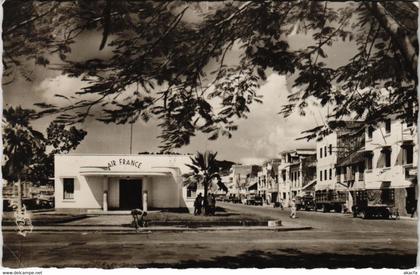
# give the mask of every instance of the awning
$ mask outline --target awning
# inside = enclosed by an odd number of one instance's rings
[[[317,182],[315,185],[315,190],[327,190],[334,189],[334,186],[332,184]]]
[[[365,154],[367,153],[358,151],[351,154],[346,158],[340,162],[335,165],[340,167],[343,166],[348,166],[350,165],[359,163],[364,161],[365,159]]]
[[[414,144],[413,140],[406,140],[402,141],[402,142],[400,146],[404,148],[405,147],[410,147],[414,146]]]
[[[105,166],[81,166],[80,169],[80,174],[84,176],[142,176],[170,176],[173,171],[173,167],[153,167],[146,169],[126,169],[112,170]]]
[[[246,188],[249,190],[257,190],[257,187],[258,183],[257,182],[253,184]]]
[[[377,181],[373,182],[369,182],[365,184],[365,188],[366,190],[375,189],[393,189],[413,187],[416,185],[413,183],[408,183],[407,185],[407,181],[399,183],[395,183],[393,184],[389,181]]]
[[[310,181],[307,185],[303,186],[302,189],[304,191],[310,187],[314,187],[317,181],[316,180],[315,178],[314,180]],[[313,188],[312,188],[310,189],[315,189]]]
[[[382,147],[381,152],[386,151],[390,151],[391,149],[391,145],[382,145],[384,146],[380,146]]]
[[[357,191],[366,189],[365,186],[365,182],[363,181],[357,181],[353,182],[351,186],[349,188],[350,191]]]
[[[141,171],[137,172],[121,171],[85,171],[87,172],[81,171],[80,174],[84,176],[101,176],[99,175],[105,176],[103,175],[110,176],[159,176],[168,176],[172,174],[169,172],[153,172]]]

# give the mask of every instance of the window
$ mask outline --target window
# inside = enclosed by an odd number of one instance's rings
[[[329,147],[329,154],[332,155],[332,144],[330,144]]]
[[[324,146],[324,155],[326,158],[327,154],[327,146]]]
[[[372,165],[373,163],[373,157],[372,155],[368,155],[366,159],[366,168],[369,170],[373,169]]]
[[[340,167],[338,167],[337,166],[336,171],[337,182],[340,182],[341,181],[340,176]]]
[[[327,180],[327,170],[324,170],[324,180]]]
[[[391,133],[391,120],[389,119],[388,118],[385,122],[385,132],[388,133],[386,134]]]
[[[329,172],[329,179],[332,180],[332,170],[330,167]]]
[[[385,150],[383,151],[385,166],[383,167],[390,167],[391,165],[391,151],[389,150]]]
[[[322,146],[320,149],[320,158],[322,158],[322,154],[323,156],[322,152],[323,153],[322,151]]]
[[[63,181],[63,199],[74,199],[74,178],[64,178]]]
[[[409,145],[404,148],[405,154],[405,164],[412,164],[413,162],[413,146],[411,145]]]
[[[322,171],[322,169],[320,172],[320,178],[319,176],[320,180],[321,182],[323,178]]]
[[[374,126],[369,126],[367,130],[368,134],[368,139],[372,139],[373,135],[374,128],[372,127]]]

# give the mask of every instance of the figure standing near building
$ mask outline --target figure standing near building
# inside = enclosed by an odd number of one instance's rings
[[[203,194],[199,193],[194,202],[194,215],[201,215],[202,206],[203,200],[202,195]]]
[[[213,206],[212,199],[213,201],[212,197],[213,199],[213,194],[211,193],[209,193],[207,197],[207,201],[206,214],[208,215],[212,215],[213,209],[212,211]]]
[[[291,206],[290,210],[291,210],[290,214],[290,218],[294,218],[292,219],[296,218],[296,203],[294,197],[291,202],[291,203],[290,207]]]
[[[216,203],[216,199],[214,194],[211,194],[210,205],[210,213],[211,215],[215,215]]]

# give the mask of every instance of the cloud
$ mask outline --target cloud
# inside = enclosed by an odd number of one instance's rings
[[[267,159],[263,158],[257,158],[249,157],[245,157],[240,159],[239,158],[239,163],[243,164],[244,165],[262,165],[262,163]]]
[[[57,76],[44,79],[39,85],[34,88],[35,92],[40,93],[41,99],[48,103],[60,106],[78,101],[80,97],[76,96],[76,92],[80,91],[82,88],[87,86],[86,82],[84,82],[78,78],[69,77],[65,75],[61,75]],[[57,94],[62,95],[70,99],[69,100],[63,99],[65,98],[54,96]],[[76,99],[71,99],[72,95],[76,97]]]
[[[298,140],[295,139],[301,136],[301,132],[316,126],[322,123],[322,118],[326,112],[318,106],[311,104],[307,107],[307,116],[302,116],[295,112],[290,116],[286,118],[278,114],[283,104],[287,103],[287,95],[290,93],[287,87],[286,77],[273,73],[267,78],[267,82],[259,89],[258,93],[264,96],[264,103],[251,106],[251,112],[247,120],[238,121],[239,128],[232,138],[233,142],[228,142],[224,143],[226,148],[222,150],[225,154],[234,155],[242,162],[250,163],[254,160],[257,160],[278,157],[281,151],[299,148],[311,148],[315,147],[315,141]]]

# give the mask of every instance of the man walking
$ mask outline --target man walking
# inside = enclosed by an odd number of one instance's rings
[[[202,204],[203,200],[202,195],[203,194],[199,193],[194,202],[194,215],[201,215]]]

